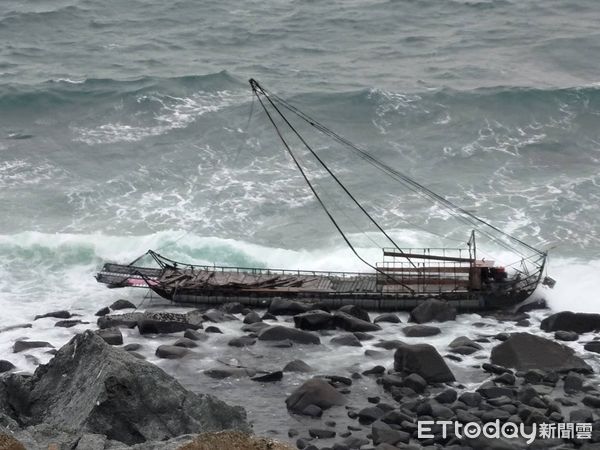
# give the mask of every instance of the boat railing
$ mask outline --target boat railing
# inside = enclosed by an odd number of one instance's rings
[[[196,265],[187,267],[188,270],[197,271],[203,271],[237,273],[243,273],[255,275],[293,276],[300,276],[304,277],[308,276],[338,278],[373,277],[376,275],[374,273],[366,272],[332,271],[306,270],[292,269],[280,269],[266,268],[248,267],[228,266],[206,265]],[[179,270],[185,269],[182,266]]]

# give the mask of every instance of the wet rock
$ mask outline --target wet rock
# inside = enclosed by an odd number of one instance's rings
[[[333,317],[330,313],[320,310],[312,310],[305,313],[295,315],[293,319],[294,321],[295,327],[304,330],[311,330],[313,331],[331,329],[335,328],[333,324]]]
[[[408,373],[416,373],[423,377],[429,383],[434,382],[438,383],[443,382],[456,381],[454,376],[442,358],[434,347],[428,344],[418,344],[412,345],[404,344],[397,349],[394,355],[394,369],[399,372]]]
[[[479,344],[476,342],[465,336],[461,336],[456,338],[447,346],[450,348],[471,347],[477,350],[481,350],[483,347]]]
[[[469,346],[462,346],[460,347],[455,347],[450,350],[453,354],[454,353],[462,355],[469,355],[474,353],[478,351],[476,348]]]
[[[208,340],[209,337],[204,333],[196,330],[190,329],[186,329],[184,333],[184,338],[186,338],[194,341],[198,341],[202,342]]]
[[[248,429],[243,409],[230,407],[210,395],[198,395],[184,389],[178,382],[154,365],[137,359],[127,352],[112,348],[92,332],[86,332],[77,336],[61,349],[52,361],[42,369],[37,370],[31,381],[32,388],[29,397],[29,423],[43,422],[59,429],[81,431],[103,435],[110,439],[130,445],[142,443],[148,440],[159,441],[184,434],[230,428]]]
[[[335,326],[344,330],[352,332],[361,332],[378,331],[382,329],[378,324],[374,324],[363,320],[353,316],[345,312],[339,310],[334,313],[333,318]]]
[[[527,319],[523,319],[516,322],[515,325],[521,327],[529,327],[531,324],[529,320]]]
[[[378,407],[374,406],[370,406],[362,409],[357,413],[360,424],[370,424],[374,422],[384,416],[385,412]]]
[[[376,421],[378,422],[373,423],[371,433],[374,445],[387,444],[394,446],[400,443],[408,443],[410,439],[410,434],[404,431],[396,430],[392,429],[389,425],[381,421]]]
[[[194,348],[198,347],[198,345],[196,341],[185,337],[178,339],[173,345],[178,347],[189,348]]]
[[[491,362],[498,365],[514,368],[518,370],[538,369],[549,370],[559,372],[567,372],[571,370],[584,373],[592,373],[591,367],[580,358],[575,355],[573,350],[555,342],[527,333],[513,333],[506,341],[492,349],[491,356]]]
[[[600,408],[600,397],[593,396],[589,395],[587,395],[582,399],[582,403],[586,406],[588,406],[594,408]]]
[[[220,306],[220,309],[224,312],[230,314],[240,314],[245,308],[241,303],[237,302],[228,302]]]
[[[368,341],[375,338],[375,336],[371,334],[363,332],[355,332],[353,333],[359,341]]]
[[[14,363],[13,365],[10,361],[4,360],[0,360],[0,373],[4,373],[12,370],[15,368]]]
[[[477,392],[463,392],[458,398],[459,401],[465,404],[470,407],[474,408],[479,406],[482,400],[482,395]]]
[[[375,366],[370,369],[366,370],[361,373],[364,375],[381,375],[385,373],[385,367],[380,365],[376,365],[378,366]]]
[[[271,302],[268,309],[268,312],[274,315],[293,315],[303,313],[309,311],[311,308],[309,304],[303,303],[298,302],[286,299],[278,298],[274,298]]]
[[[261,330],[258,335],[258,339],[262,341],[274,341],[288,339],[293,342],[304,344],[320,344],[320,340],[319,337],[309,332],[293,328],[276,325],[277,326],[270,326]]]
[[[53,318],[68,319],[72,317],[72,315],[69,311],[63,310],[58,310],[60,311],[55,311],[51,312],[41,315],[36,315],[34,319],[35,320],[37,320],[43,318]]]
[[[559,330],[555,332],[554,337],[556,340],[567,341],[574,341],[578,340],[579,336],[576,332]]]
[[[123,350],[131,352],[132,351],[136,351],[141,349],[142,347],[142,345],[138,343],[132,343],[125,345],[123,348]]]
[[[365,350],[364,355],[371,358],[379,359],[384,358],[386,357],[386,353],[384,352],[379,351],[370,349],[366,349],[368,350]]]
[[[112,345],[123,345],[123,337],[121,331],[117,328],[110,328],[108,329],[102,329],[95,331],[107,344]]]
[[[360,320],[367,322],[371,322],[368,312],[364,310],[358,306],[354,305],[345,305],[338,309],[338,311],[348,314]]]
[[[223,334],[223,333],[220,328],[219,328],[215,326],[209,326],[205,328],[205,332],[208,333]]]
[[[268,312],[267,312],[260,318],[264,321],[265,320],[277,320],[277,318],[275,315]]]
[[[283,369],[283,372],[298,372],[305,373],[312,372],[314,369],[309,365],[303,361],[301,360],[294,360],[288,363],[287,363]]]
[[[320,378],[312,378],[293,391],[291,395],[285,401],[287,408],[293,412],[302,413],[307,406],[311,405],[315,405],[324,410],[333,406],[344,405],[347,399],[326,381]]]
[[[234,347],[245,347],[255,345],[256,341],[256,339],[249,336],[240,336],[242,337],[235,338],[229,341],[227,345]]]
[[[501,386],[495,386],[493,383],[489,382],[485,383],[478,388],[476,392],[480,394],[487,399],[492,399],[504,396],[511,398],[513,398],[517,395],[515,389],[507,387]]]
[[[449,404],[455,402],[457,398],[457,392],[453,389],[450,388],[445,390],[438,394],[434,397],[437,402],[443,404]]]
[[[588,351],[596,353],[600,353],[600,341],[590,341],[584,345],[584,349]]]
[[[282,380],[283,376],[283,372],[281,371],[277,371],[269,373],[268,373],[264,375],[258,376],[251,378],[252,381],[263,382],[274,382]]]
[[[360,341],[352,334],[348,334],[341,336],[337,336],[331,339],[330,343],[333,345],[343,346],[347,346],[362,347],[362,345]]]
[[[499,383],[509,385],[514,385],[516,381],[516,377],[512,374],[509,373],[505,373],[493,379],[494,383]]]
[[[373,344],[374,347],[383,348],[387,350],[394,350],[405,344],[403,341],[397,340],[383,340]]]
[[[98,327],[102,329],[107,328],[121,327],[130,328],[135,328],[140,320],[144,319],[144,313],[138,312],[131,312],[133,313],[116,314],[112,314],[99,317],[97,321]]]
[[[395,314],[391,313],[385,313],[387,314],[382,314],[376,317],[373,321],[373,323],[378,323],[382,322],[391,323],[401,323],[401,321],[399,317]]]
[[[186,356],[191,352],[187,348],[173,345],[161,345],[157,348],[155,353],[157,357],[161,358],[170,359],[179,359]]]
[[[482,369],[487,372],[495,374],[500,375],[504,373],[508,373],[512,374],[513,372],[512,370],[498,365],[488,363],[484,363],[483,365],[482,363]]]
[[[307,406],[302,410],[301,414],[304,415],[312,417],[321,417],[323,413],[323,411],[319,406],[312,404],[311,404]]]
[[[294,346],[293,342],[288,339],[284,339],[284,340],[273,341],[269,341],[269,342],[268,346],[272,348],[290,348]]]
[[[579,409],[575,409],[570,412],[569,418],[569,422],[576,423],[593,423],[593,413],[590,409],[584,408]]]
[[[116,301],[110,306],[111,311],[112,310],[133,309],[137,308],[134,304],[127,300],[121,299],[120,299]]]
[[[55,323],[54,327],[70,328],[80,324],[86,324],[90,322],[84,322],[80,320],[60,320]]]
[[[417,373],[411,373],[402,380],[403,385],[410,388],[414,391],[418,393],[423,393],[427,386],[427,381]]]
[[[407,326],[402,329],[403,334],[408,337],[424,337],[433,336],[441,333],[441,331],[438,327],[423,325],[413,325],[411,326]]]
[[[104,307],[95,313],[95,316],[102,317],[100,316],[104,316],[110,313],[110,311],[109,307]]]
[[[459,357],[453,354],[448,354],[444,355],[445,358],[458,362],[462,362],[462,358]]]
[[[583,333],[600,330],[600,314],[580,313],[576,313],[568,311],[565,311],[556,313],[542,320],[541,325],[541,330],[548,332],[561,330],[566,331],[572,331],[578,333]]]
[[[573,373],[568,373],[564,378],[564,383],[563,388],[566,393],[572,394],[581,391],[583,387],[583,378],[579,374]]]
[[[258,314],[254,311],[252,311],[245,316],[243,322],[245,324],[251,324],[261,322],[262,320]]]
[[[452,305],[445,301],[434,299],[429,299],[422,302],[410,312],[410,321],[415,322],[420,324],[433,321],[442,322],[455,320],[456,316],[456,310]]]
[[[13,353],[18,353],[22,351],[34,348],[38,348],[49,347],[54,348],[54,346],[47,342],[43,341],[35,341],[19,340],[14,343],[13,348]]]
[[[332,438],[336,436],[336,432],[332,430],[312,428],[308,430],[310,436],[314,438],[321,439],[327,439]]]
[[[243,326],[242,326],[241,330],[245,332],[256,333],[257,333],[261,330],[270,326],[270,325],[266,323],[261,321],[253,324],[247,324]]]
[[[211,309],[200,314],[203,320],[215,323],[222,323],[222,322],[238,320],[234,315],[225,312],[221,310],[215,309]]]
[[[246,368],[229,367],[227,368],[222,368],[206,369],[203,373],[211,378],[215,379],[236,378],[252,377],[256,375],[256,371],[252,369]]]

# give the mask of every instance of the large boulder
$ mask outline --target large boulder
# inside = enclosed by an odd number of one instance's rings
[[[333,324],[333,317],[330,313],[320,310],[307,311],[308,312],[295,315],[294,318],[295,327],[304,330],[319,330],[336,328]]]
[[[381,330],[381,327],[377,324],[372,323],[358,318],[342,311],[339,310],[334,313],[333,318],[335,326],[347,331],[356,332],[363,332],[376,331]]]
[[[541,330],[548,332],[561,330],[566,331],[572,331],[578,333],[585,333],[600,330],[600,314],[582,313],[576,313],[568,311],[564,311],[552,315],[541,321]]]
[[[302,344],[320,344],[320,340],[319,337],[307,331],[300,330],[293,328],[277,325],[273,326],[269,326],[259,331],[258,335],[258,339],[262,341],[277,341],[286,340]]]
[[[293,315],[298,314],[309,311],[312,307],[306,303],[302,303],[286,299],[278,298],[274,298],[269,305],[268,312],[274,315]]]
[[[425,379],[429,383],[435,383],[455,381],[455,377],[448,367],[443,359],[434,347],[428,344],[417,344],[413,345],[403,344],[396,349],[394,356],[394,369],[405,374],[416,373]]]
[[[323,410],[334,406],[343,405],[347,402],[345,396],[339,392],[326,380],[319,378],[312,378],[293,391],[289,397],[285,401],[288,409],[294,412],[301,413],[310,405],[315,405]]]
[[[410,312],[410,321],[422,324],[423,323],[434,321],[441,322],[455,320],[457,314],[456,309],[452,305],[445,301],[434,299],[429,299],[422,302]]]
[[[341,307],[337,310],[355,317],[366,322],[371,322],[368,312],[358,306],[354,305],[345,305]]]
[[[527,333],[512,333],[508,339],[492,349],[491,356],[491,363],[520,370],[539,369],[543,370],[561,372],[567,372],[571,370],[584,373],[592,373],[591,367],[580,358],[575,355],[573,350],[556,342]]]
[[[11,404],[13,412],[23,426],[34,426],[42,423],[54,429],[75,433],[94,433],[130,445],[143,443],[151,440],[160,441],[184,434],[226,429],[248,429],[244,410],[239,407],[232,407],[210,395],[198,394],[186,390],[178,382],[156,366],[136,358],[125,351],[111,346],[95,333],[88,331],[75,337],[63,347],[47,365],[39,366],[31,378],[24,383],[7,387],[12,397]],[[5,390],[7,380],[2,380]]]

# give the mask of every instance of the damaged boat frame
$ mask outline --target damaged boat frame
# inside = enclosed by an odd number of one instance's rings
[[[283,99],[265,89],[256,80],[249,80],[252,90],[287,151],[315,197],[352,252],[372,270],[368,272],[341,272],[199,265],[177,262],[150,250],[129,264],[106,263],[96,276],[96,280],[112,288],[125,287],[149,288],[160,296],[177,303],[188,304],[218,304],[234,301],[251,306],[266,306],[273,298],[290,298],[334,308],[350,304],[373,310],[400,310],[412,308],[424,299],[433,298],[447,300],[460,310],[494,309],[514,305],[528,298],[541,283],[553,287],[554,280],[543,276],[548,253],[535,248],[495,227],[378,160],[368,153],[327,128]],[[283,113],[282,108],[293,114],[321,132],[355,152],[364,160],[412,191],[446,208],[457,218],[474,227],[465,249],[438,248],[401,249],[350,192],[300,134]],[[374,266],[361,257],[315,188],[281,130],[282,123],[288,128],[355,204],[393,246],[383,249],[383,259]],[[490,261],[477,258],[476,231],[502,246],[518,253],[521,258],[510,267],[512,273]],[[154,267],[142,265],[141,260],[152,259]],[[274,117],[282,122],[279,126]]]

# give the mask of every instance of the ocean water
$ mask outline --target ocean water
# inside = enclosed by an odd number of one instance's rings
[[[559,282],[554,290],[541,291],[555,310],[600,311],[600,59],[599,4],[596,0],[523,0],[261,1],[51,0],[4,0],[0,6],[0,251],[0,303],[3,327],[30,322],[35,314],[63,308],[87,316],[123,295],[143,301],[143,294],[108,290],[95,282],[93,275],[105,260],[128,262],[152,248],[170,258],[193,262],[290,268],[362,270],[366,267],[349,252],[304,183],[253,96],[247,81],[250,77],[389,164],[498,227],[551,254],[547,273]],[[305,126],[297,126],[348,187],[401,245],[408,247],[464,246],[471,229],[387,179],[354,155]],[[301,154],[317,186],[361,253],[373,263],[380,259],[382,239],[305,154]],[[51,321],[40,320],[30,329],[0,332],[0,354],[7,355],[17,337],[45,338],[60,346],[78,329],[56,329]],[[481,255],[508,264],[513,257],[482,238]],[[16,355],[19,368],[32,368],[31,361]]]

